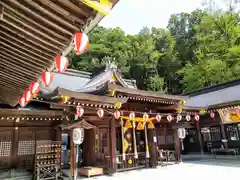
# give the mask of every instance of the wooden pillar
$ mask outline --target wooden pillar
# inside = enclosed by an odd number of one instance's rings
[[[224,140],[227,140],[227,138],[226,134],[223,123],[222,122],[220,118],[220,125],[222,137]],[[228,149],[228,143],[229,142],[225,141],[222,143],[224,144],[224,148],[227,149]]]
[[[117,169],[116,164],[116,132],[115,123],[115,119],[114,117],[109,120],[109,149],[110,155],[109,172],[112,176],[115,172],[116,174],[116,167]]]
[[[201,154],[204,154],[203,141],[202,142],[201,130],[199,122],[196,122],[196,126],[198,137],[198,138],[200,149]]]
[[[178,130],[176,129],[174,129],[174,146],[176,153],[176,158],[177,162],[180,162],[181,160],[181,146],[180,141],[178,135]]]
[[[16,168],[14,167],[17,166],[17,162],[18,164],[17,160],[18,144],[18,127],[17,127],[13,127],[13,131],[12,144],[11,159],[11,164],[12,168]],[[16,122],[15,121],[14,126],[15,126]]]
[[[150,166],[152,167],[156,167],[157,165],[157,151],[156,136],[156,130],[154,129],[149,129],[148,132],[148,136],[150,151]]]
[[[75,149],[75,145],[74,145],[72,137],[73,132],[71,129],[70,134],[70,143],[69,141],[70,145],[70,170],[71,170],[70,174],[70,178],[72,178],[72,180],[74,179],[75,164],[76,159],[75,154],[76,156]]]

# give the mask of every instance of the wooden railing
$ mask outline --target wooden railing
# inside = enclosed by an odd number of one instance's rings
[[[141,168],[148,166],[149,162],[149,159],[146,159],[146,153],[144,152],[140,153],[138,153],[138,159],[134,158],[134,153],[130,153],[125,155],[125,160],[123,160],[123,156],[121,155],[117,155],[116,160],[117,171],[121,171],[125,170]],[[110,157],[108,155],[106,158],[106,163],[109,168]]]

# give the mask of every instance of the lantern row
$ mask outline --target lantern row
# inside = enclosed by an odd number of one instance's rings
[[[77,32],[74,37],[74,50],[75,54],[80,55],[86,51],[88,47],[89,41],[88,37],[85,33],[79,32]],[[25,105],[38,93],[39,93],[41,85],[40,81],[35,81],[37,82],[32,82],[29,86],[29,87],[24,93],[22,97],[20,98],[19,103],[21,107],[27,106]],[[58,73],[62,73],[65,72],[69,64],[69,61],[67,57],[58,55],[55,59],[55,66]],[[48,88],[51,84],[53,80],[53,72],[49,71],[44,71],[46,72],[42,72],[42,77],[41,79],[44,85]]]
[[[159,123],[162,119],[162,117],[166,117],[166,118],[169,122],[173,121],[175,116],[174,115],[169,113],[167,114],[163,114],[157,113],[155,117],[153,117],[149,118],[149,114],[148,113],[144,113],[142,117],[142,121],[145,122],[151,122],[149,121],[156,119]],[[75,118],[79,118],[83,116],[84,112],[84,108],[80,106],[78,106],[77,105],[76,110]],[[135,113],[136,112],[130,112],[129,115],[128,119],[132,121],[141,121],[141,118],[136,118]],[[118,119],[122,117],[123,112],[116,110],[113,114],[115,119]],[[97,113],[98,117],[101,118],[104,116],[104,110],[100,108],[99,108],[96,113]],[[182,116],[180,113],[176,115],[176,118],[177,122],[182,120]],[[195,113],[194,117],[195,121],[199,121],[200,119],[200,117],[198,113]],[[191,116],[188,112],[185,117],[186,121],[191,121]],[[216,113],[212,112],[211,111],[210,116],[214,120],[215,114]],[[123,117],[125,117],[124,115]]]

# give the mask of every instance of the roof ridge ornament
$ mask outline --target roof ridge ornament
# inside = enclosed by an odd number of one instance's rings
[[[114,63],[110,61],[108,61],[107,63],[106,61],[105,70],[105,71],[114,70],[118,69],[117,68],[117,65]]]

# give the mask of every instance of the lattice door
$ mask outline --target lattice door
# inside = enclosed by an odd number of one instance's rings
[[[1,128],[0,129],[0,169],[5,169],[10,167],[11,165],[11,158],[12,142],[13,134],[11,129]]]

